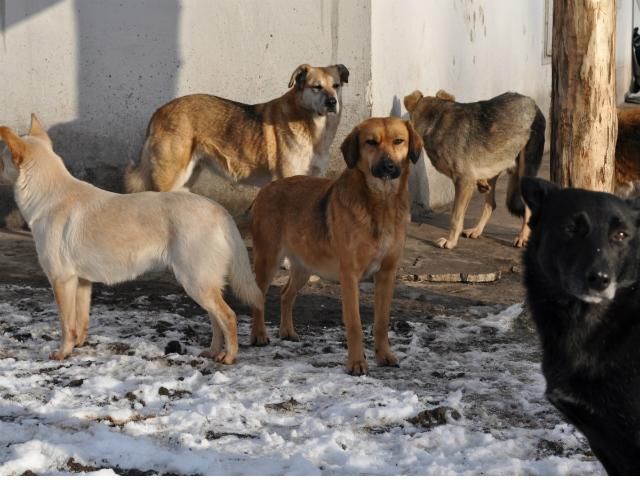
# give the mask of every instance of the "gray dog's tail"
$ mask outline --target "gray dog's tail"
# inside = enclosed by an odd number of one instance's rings
[[[544,151],[546,120],[540,109],[536,107],[536,113],[531,128],[531,133],[528,141],[516,160],[516,170],[510,175],[507,191],[507,198],[506,202],[509,212],[514,215],[521,217],[524,215],[525,208],[520,189],[520,179],[524,177],[533,177],[537,176],[542,160]]]

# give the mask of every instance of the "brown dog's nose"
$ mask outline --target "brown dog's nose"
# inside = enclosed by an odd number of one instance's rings
[[[400,167],[386,155],[378,161],[372,169],[372,175],[378,178],[389,179],[393,179],[397,178],[400,174]]]
[[[330,97],[326,99],[325,104],[325,105],[328,109],[336,111],[335,110],[337,105],[337,101],[336,98]]]

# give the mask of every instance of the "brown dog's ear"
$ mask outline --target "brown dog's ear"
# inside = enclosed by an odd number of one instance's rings
[[[414,110],[419,101],[423,98],[422,91],[416,90],[408,95],[404,97],[404,105],[407,111],[410,113]]]
[[[442,89],[438,90],[435,96],[439,99],[451,101],[455,101],[455,96]]]
[[[335,67],[338,71],[340,79],[341,85],[347,83],[348,83],[349,75],[350,73],[348,69],[342,64],[336,64]]]
[[[301,89],[303,87],[308,71],[311,67],[309,64],[302,64],[297,67],[292,74],[288,86],[291,89],[295,84],[297,88]]]
[[[359,143],[359,129],[357,125],[345,139],[341,145],[341,151],[346,164],[348,168],[353,168],[357,163],[360,157],[359,150],[360,152]]]
[[[23,162],[27,147],[25,142],[8,127],[2,126],[0,129],[0,137],[7,145],[11,154],[13,163],[17,168]]]
[[[408,156],[411,162],[415,164],[418,160],[420,156],[423,146],[423,141],[419,134],[418,134],[410,121],[404,121],[409,134],[409,139]]]
[[[52,142],[46,131],[40,122],[35,113],[31,113],[31,122],[30,129],[28,135],[38,138],[45,141],[52,147]]]

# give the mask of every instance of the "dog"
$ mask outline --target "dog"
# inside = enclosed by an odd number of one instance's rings
[[[627,197],[633,195],[637,195],[640,188],[640,108],[627,108],[618,110],[618,131],[615,154],[615,184],[616,194]]]
[[[61,323],[62,337],[60,348],[50,355],[51,359],[61,360],[69,356],[75,346],[82,346],[87,338],[92,282],[112,284],[134,279],[148,270],[169,266],[185,290],[210,316],[213,333],[211,347],[202,354],[224,364],[234,363],[238,349],[236,316],[224,300],[221,292],[227,277],[233,290],[241,300],[251,306],[261,306],[262,294],[255,284],[247,251],[232,218],[223,207],[203,197],[186,192],[148,192],[124,195],[105,191],[73,177],[53,149],[52,142],[36,116],[32,115],[30,131],[23,139],[6,127],[0,127],[0,137],[7,144],[12,162],[5,165],[4,175],[12,181],[17,205],[32,231],[39,261],[52,286]]]
[[[353,375],[367,374],[368,367],[364,352],[359,306],[359,281],[372,275],[375,281],[374,338],[377,364],[383,366],[397,366],[398,360],[389,348],[388,329],[391,300],[393,295],[397,265],[404,246],[409,207],[408,200],[409,163],[418,161],[423,142],[409,122],[394,118],[372,118],[356,126],[343,142],[341,149],[347,168],[337,179],[298,176],[277,180],[260,190],[251,209],[254,268],[258,287],[265,294],[277,269],[285,256],[290,261],[290,277],[281,292],[281,311],[280,338],[295,341],[299,339],[293,325],[292,312],[296,294],[307,282],[312,273],[341,283],[343,319],[346,330],[348,351],[346,370]],[[253,311],[251,344],[264,345],[270,342],[264,325],[264,309],[262,304]]]
[[[542,368],[547,384],[546,396],[587,438],[593,451],[609,474],[640,474],[640,296],[640,199],[625,200],[610,194],[576,189],[562,189],[542,179],[524,178],[522,182],[522,196],[532,212],[530,223],[532,232],[524,257],[527,300],[541,340],[543,353]]]
[[[480,237],[496,205],[495,200],[495,185],[499,175],[506,170],[510,174],[507,195],[507,207],[512,214],[523,217],[523,226],[513,243],[516,248],[526,244],[529,233],[528,225],[529,211],[522,201],[519,189],[519,180],[524,176],[536,176],[543,157],[546,119],[532,98],[515,93],[508,92],[489,100],[470,103],[457,103],[453,95],[441,90],[433,97],[424,97],[420,91],[415,91],[404,98],[404,104],[417,131],[423,138],[426,152],[435,168],[454,182],[455,194],[448,238],[439,238],[435,243],[442,248],[452,249],[457,245],[460,234],[470,238]],[[475,187],[485,195],[485,203],[480,219],[474,228],[463,230],[465,213]]]
[[[156,110],[149,123],[138,165],[130,165],[125,172],[125,188],[128,193],[147,190],[170,191],[181,189],[186,185],[199,162],[208,165],[232,181],[261,187],[272,180],[300,174],[321,176],[328,166],[329,153],[342,113],[342,85],[348,82],[349,70],[341,64],[324,67],[314,67],[304,64],[297,67],[290,78],[289,89],[283,96],[262,104],[249,105],[206,94],[187,95],[173,100]]]

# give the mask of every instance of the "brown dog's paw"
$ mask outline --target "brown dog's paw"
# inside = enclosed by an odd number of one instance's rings
[[[295,342],[299,342],[300,338],[298,334],[294,331],[285,331],[281,330],[279,334],[279,339],[284,340]]]
[[[267,334],[266,333],[262,334],[256,334],[252,332],[250,338],[250,344],[253,346],[265,346],[269,344],[270,340]]]
[[[355,376],[368,375],[368,367],[367,363],[365,359],[361,359],[359,360],[351,360],[347,361],[346,370],[348,374]]]
[[[443,237],[444,238],[440,238],[435,242],[438,247],[446,249],[454,249],[458,242],[454,242],[447,239]]]
[[[397,358],[391,351],[387,350],[386,352],[382,352],[376,353],[376,357],[377,365],[383,367],[399,367],[399,363]]]
[[[199,355],[201,357],[210,358],[216,362],[225,364],[229,365],[234,363],[236,356],[224,351],[214,351],[207,349],[202,351]]]

